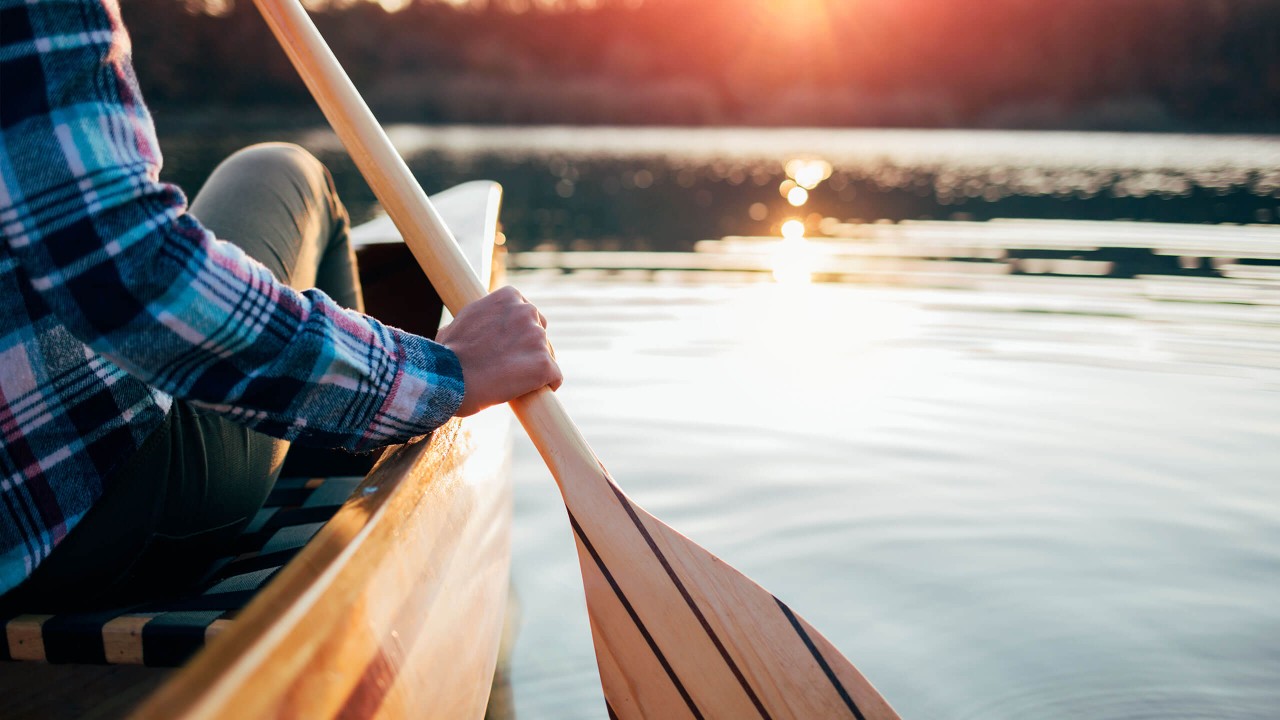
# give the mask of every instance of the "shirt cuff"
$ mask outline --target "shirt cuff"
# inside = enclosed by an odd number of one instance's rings
[[[462,367],[455,353],[447,347],[413,334],[392,329],[399,350],[400,365],[387,400],[382,406],[370,429],[371,446],[407,441],[411,438],[430,433],[453,417],[461,405],[465,391]]]

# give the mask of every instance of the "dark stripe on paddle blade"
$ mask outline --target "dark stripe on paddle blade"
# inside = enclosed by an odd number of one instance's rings
[[[764,720],[773,720],[751,686],[718,637],[665,556],[662,552],[625,495],[617,485],[609,477],[609,485],[656,557],[659,561],[731,671]],[[601,470],[608,477],[607,471],[601,465]]]
[[[796,616],[785,603],[775,597],[773,598],[789,621],[795,631],[803,641],[825,674],[847,706],[857,720],[866,720],[856,704],[801,624]]]
[[[620,720],[619,716],[616,713],[606,698],[606,706],[609,720]]]
[[[699,720],[705,720],[691,697],[640,618],[576,520],[570,511],[569,517],[573,530],[596,564],[647,643],[692,713]],[[609,707],[611,715],[613,709]]]

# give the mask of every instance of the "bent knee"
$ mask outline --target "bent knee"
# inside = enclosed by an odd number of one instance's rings
[[[326,171],[324,165],[312,154],[304,148],[296,144],[283,142],[266,142],[248,146],[237,151],[224,160],[218,170],[232,170],[265,174],[288,173],[309,178],[318,177],[323,179]]]
[[[291,143],[270,142],[252,145],[237,151],[227,158],[213,171],[205,186],[238,188],[241,192],[248,188],[258,188],[272,196],[286,200],[295,215],[317,208],[326,208],[333,221],[345,215],[337,196],[328,171],[321,161],[304,148]]]

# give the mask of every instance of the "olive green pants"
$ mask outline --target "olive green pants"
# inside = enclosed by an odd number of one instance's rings
[[[177,400],[164,422],[114,476],[107,492],[26,582],[5,596],[2,606],[27,611],[58,612],[126,604],[169,594],[197,581],[260,508],[281,469],[289,443],[253,431]],[[218,237],[234,243],[270,269],[278,279],[298,290],[318,287],[346,307],[363,309],[354,256],[348,237],[349,223],[326,168],[306,151],[290,144],[263,144],[237,152],[217,167],[191,205],[191,213]]]

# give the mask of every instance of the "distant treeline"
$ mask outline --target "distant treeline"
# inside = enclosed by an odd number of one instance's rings
[[[495,1],[463,7],[420,0],[393,14],[369,2],[340,2],[315,15],[318,25],[375,110],[386,120],[452,123],[574,123],[1043,128],[1280,132],[1280,3],[1275,0],[658,0],[598,0],[583,8],[519,12]],[[154,108],[231,117],[258,108],[312,108],[308,96],[249,1],[122,0],[143,90]]]

